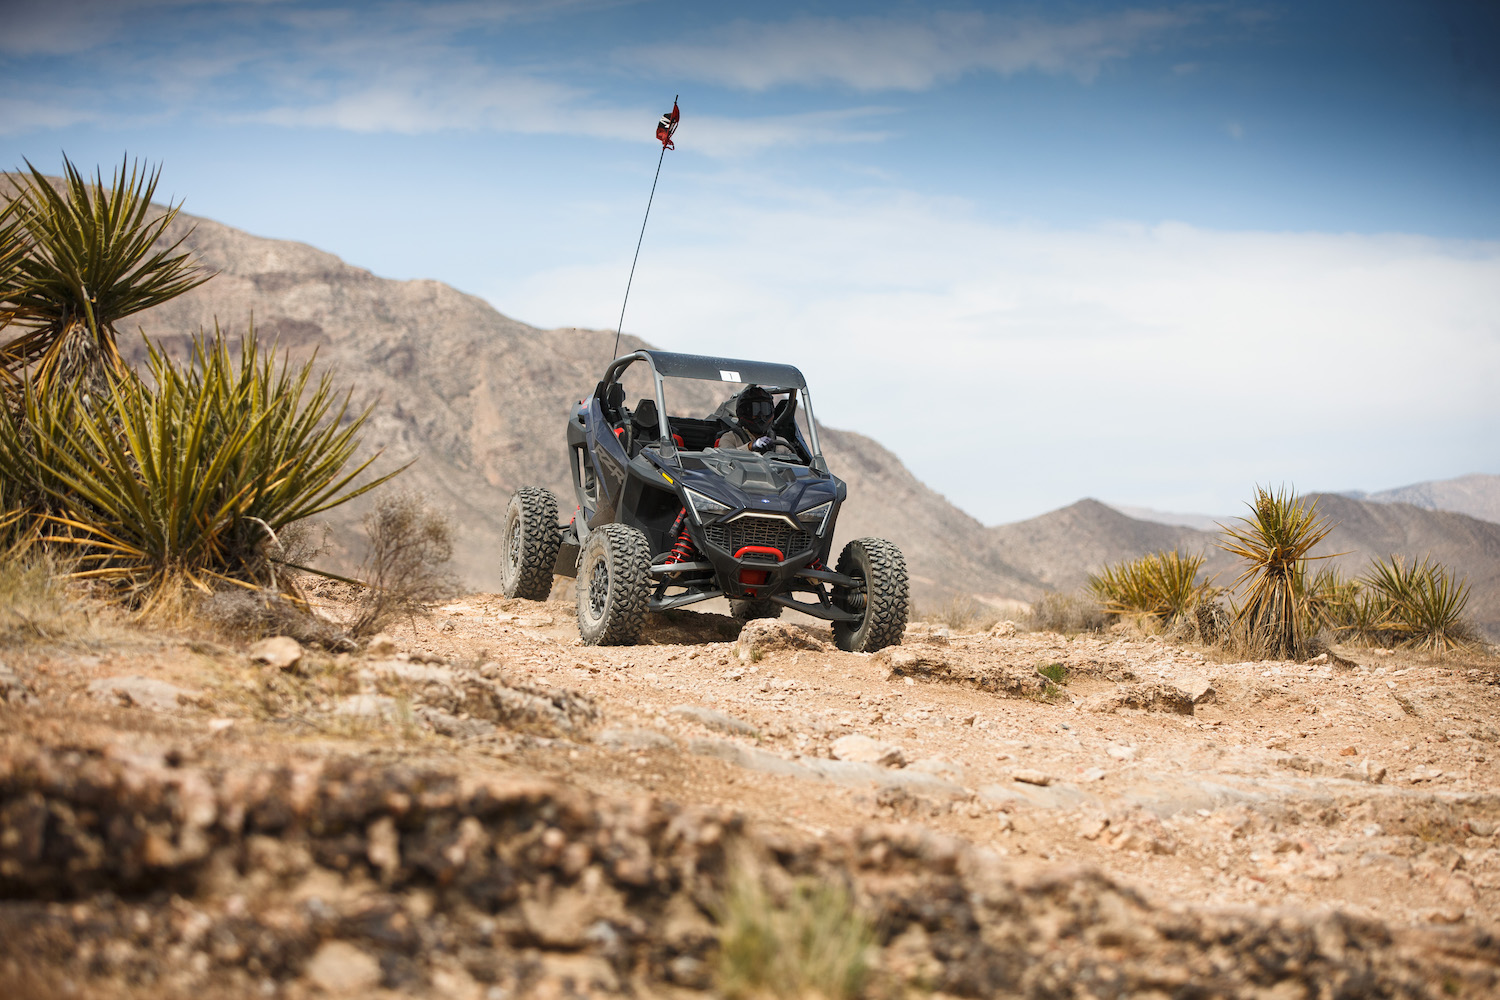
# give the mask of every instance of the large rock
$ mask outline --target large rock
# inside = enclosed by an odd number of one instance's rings
[[[802,650],[825,651],[829,648],[827,644],[800,626],[778,620],[762,620],[748,621],[742,629],[737,641],[737,650],[741,658],[752,658],[756,653],[763,654],[776,652]]]
[[[97,698],[131,707],[141,707],[159,711],[171,711],[196,706],[201,698],[199,694],[158,679],[139,676],[121,676],[98,679],[88,685],[88,692]]]
[[[878,764],[882,766],[901,766],[904,762],[904,754],[898,746],[882,743],[862,734],[849,734],[834,741],[831,747],[831,753],[838,760]]]
[[[284,635],[270,637],[257,642],[249,648],[249,654],[251,659],[277,669],[286,670],[293,668],[301,659],[303,654],[302,647],[295,639]]]

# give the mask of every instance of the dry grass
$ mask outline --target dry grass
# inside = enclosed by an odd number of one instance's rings
[[[52,642],[92,638],[94,632],[93,625],[83,607],[70,595],[65,580],[65,572],[38,548],[20,542],[0,552],[0,645],[14,646],[35,642]]]
[[[922,609],[914,618],[918,621],[942,625],[959,632],[986,631],[1004,619],[1005,615],[998,609],[967,594],[955,594],[935,607]]]
[[[876,940],[873,924],[855,907],[851,892],[844,885],[801,878],[780,898],[773,897],[748,864],[737,864],[732,871],[728,889],[720,910],[719,990],[728,998],[821,998],[825,1000],[848,1000],[861,996],[870,972],[870,956]]]
[[[1049,593],[1034,603],[1025,623],[1030,630],[1071,634],[1100,631],[1109,623],[1102,608],[1090,595],[1081,592],[1071,594]]]

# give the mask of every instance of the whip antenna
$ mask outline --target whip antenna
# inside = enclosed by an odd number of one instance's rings
[[[623,321],[634,272],[637,264],[647,222],[665,153],[669,149],[675,149],[672,137],[678,125],[680,114],[677,101],[680,95],[675,95],[672,109],[660,117],[656,129],[656,138],[662,143],[662,147],[656,171],[631,268],[618,325],[616,338],[610,360],[618,356],[618,346],[623,326]]]

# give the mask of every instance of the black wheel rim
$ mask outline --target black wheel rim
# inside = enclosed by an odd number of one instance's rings
[[[592,617],[596,620],[603,618],[608,598],[609,584],[609,572],[606,558],[600,558],[595,564],[590,578],[589,601]]]
[[[520,517],[516,517],[511,524],[509,535],[509,562],[512,568],[518,567],[521,560],[522,538],[522,527]]]

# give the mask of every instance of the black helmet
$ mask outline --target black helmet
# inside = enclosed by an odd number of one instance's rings
[[[736,418],[746,430],[758,436],[770,434],[774,407],[773,396],[765,389],[756,385],[751,385],[739,395],[736,405]]]

